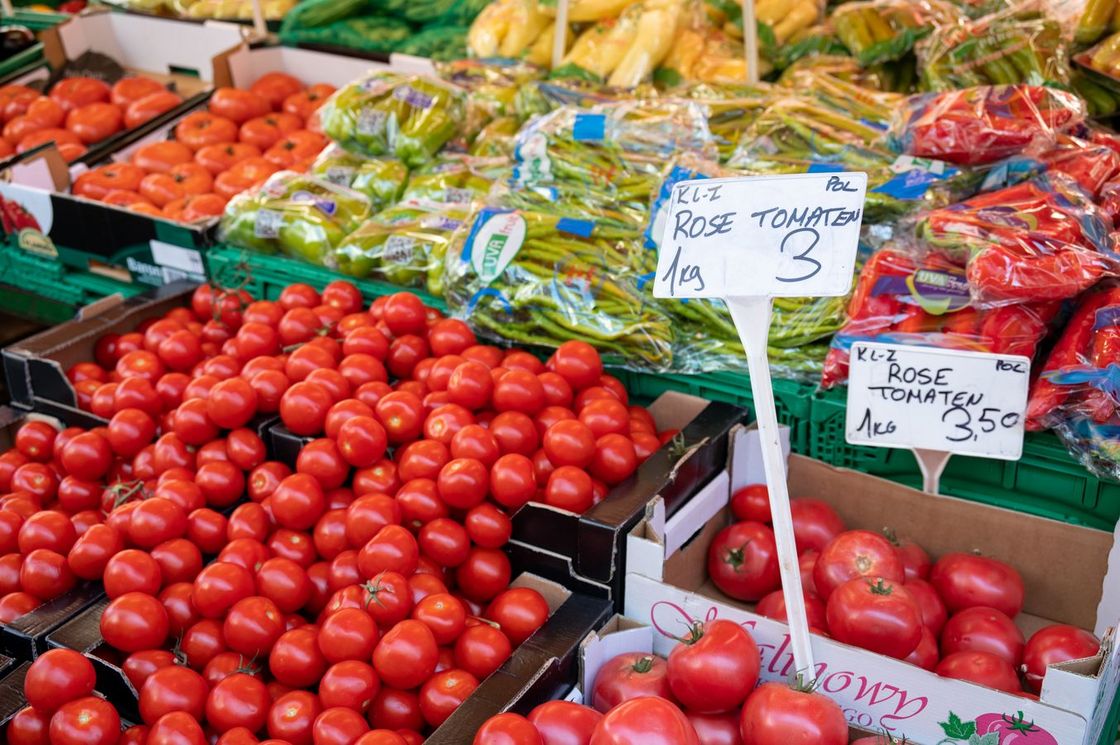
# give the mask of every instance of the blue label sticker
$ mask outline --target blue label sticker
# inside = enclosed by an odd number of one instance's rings
[[[880,193],[902,200],[915,200],[921,198],[928,190],[931,184],[944,178],[925,170],[915,169],[902,174],[898,174],[870,191]]]
[[[812,161],[805,173],[826,173],[841,172],[845,171],[844,165],[818,161]]]
[[[606,118],[604,114],[578,113],[575,117],[572,136],[576,142],[601,142],[605,139]]]
[[[557,224],[557,230],[578,236],[584,238],[590,238],[595,228],[595,223],[591,221],[568,218],[560,218]]]

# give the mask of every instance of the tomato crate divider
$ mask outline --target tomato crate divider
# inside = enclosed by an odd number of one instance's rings
[[[402,291],[414,292],[426,305],[445,311],[447,306],[443,299],[432,295],[419,288],[402,287],[386,282],[349,276],[327,268],[282,255],[269,255],[220,244],[205,251],[208,278],[214,283],[227,288],[243,288],[256,298],[275,300],[286,286],[293,283],[305,283],[321,291],[330,281],[345,280],[354,284],[367,302]]]
[[[610,372],[623,381],[631,395],[650,401],[666,391],[676,391],[716,401],[723,401],[754,411],[754,399],[747,372],[719,372],[690,375],[671,373],[651,373],[612,368]],[[811,413],[813,386],[788,379],[773,378],[773,387],[779,423],[789,426],[791,433],[791,446],[794,452],[805,453],[809,451]]]
[[[958,456],[951,458],[939,483],[943,494],[1062,521],[1111,531],[1120,517],[1120,483],[1097,478],[1071,456],[1053,432],[1027,433],[1022,458],[1016,462]],[[922,477],[912,453],[908,450],[847,445],[845,437],[846,391],[841,389],[818,393],[812,404],[809,456],[837,467],[853,469],[920,489]]]

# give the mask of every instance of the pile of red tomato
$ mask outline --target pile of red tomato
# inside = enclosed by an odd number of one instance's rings
[[[318,129],[315,113],[335,89],[325,83],[307,86],[289,74],[271,71],[257,80],[246,90],[229,87],[216,89],[206,110],[188,114],[174,127],[174,138],[139,147],[129,162],[112,163],[91,169],[74,180],[74,194],[144,213],[191,223],[220,215],[230,197],[255,186],[281,169],[305,170],[328,142]]]
[[[599,670],[587,697],[590,707],[568,702],[548,702],[536,708],[526,717],[508,713],[491,718],[476,734],[474,745],[738,745],[787,745],[807,742],[816,745],[847,745],[849,729],[839,705],[808,688],[776,683],[759,684],[760,651],[749,633],[740,625],[730,620],[713,620],[693,627],[666,659],[649,653],[625,653],[608,660]]]
[[[64,671],[35,677],[56,690],[28,692],[29,706],[8,726],[7,742],[17,745],[251,743],[266,736],[295,745],[419,743],[550,616],[549,604],[537,590],[511,581],[511,563],[502,548],[512,533],[511,513],[532,499],[579,512],[591,506],[673,433],[657,433],[648,411],[628,404],[626,391],[586,342],[566,342],[545,363],[525,352],[481,345],[463,321],[444,318],[408,292],[389,296],[366,308],[355,286],[338,280],[319,293],[307,285],[290,285],[274,303],[204,285],[192,293],[190,307],[178,307],[130,332],[98,338],[92,359],[67,370],[81,407],[108,421],[104,428],[57,430],[44,420],[29,421],[17,432],[14,449],[0,456],[1,619],[9,621],[84,579],[102,581],[110,601],[99,619],[107,657],[117,661],[138,692],[142,723],[122,734],[107,723],[79,740],[64,735],[73,720],[108,723],[117,714],[88,691],[85,667],[53,652],[34,663],[44,667],[61,658]],[[250,424],[275,413],[292,433],[309,439],[292,465],[268,460],[265,445]]]
[[[1049,625],[1027,639],[1014,621],[1024,604],[1024,585],[1018,571],[999,560],[968,553],[949,553],[932,562],[928,553],[913,541],[892,539],[868,530],[849,530],[828,503],[813,499],[792,499],[791,509],[808,620],[813,631],[853,645],[912,663],[946,677],[964,680],[1035,699],[1048,665],[1093,656],[1099,651],[1099,641],[1089,632],[1064,624]],[[732,598],[757,604],[758,614],[783,621],[787,620],[766,486],[753,485],[735,492],[730,507],[737,521],[717,534],[709,548],[708,572],[717,587]]]
[[[4,122],[0,142],[0,157],[21,153],[53,140],[63,158],[69,162],[81,157],[90,145],[100,142],[122,131],[136,127],[180,105],[183,99],[155,79],[130,75],[110,85],[98,79],[86,77],[67,77],[56,82],[46,94],[21,84],[11,84],[0,87],[0,121]]]

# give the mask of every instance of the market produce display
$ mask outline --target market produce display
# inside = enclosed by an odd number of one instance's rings
[[[191,19],[237,20],[244,21],[253,19],[253,2],[249,0],[108,0],[108,4],[146,13]],[[297,0],[260,0],[260,7],[264,18],[269,21],[278,21],[285,17],[297,4]]]
[[[306,85],[292,76],[276,71],[261,76],[246,90],[219,87],[211,97],[206,109],[186,114],[174,127],[172,138],[140,146],[126,162],[113,162],[93,168],[76,177],[72,190],[74,194],[127,209],[184,222],[206,221],[222,215],[229,200],[282,170],[306,170],[327,144],[326,138],[315,130],[314,115],[335,90],[327,84]]]
[[[120,132],[137,127],[182,104],[183,98],[154,79],[140,76],[127,76],[110,85],[93,77],[69,77],[61,79],[45,92],[14,82],[0,88],[3,127],[0,143],[0,157],[23,152],[53,141],[64,159],[70,162],[82,156],[90,146],[101,142]]]

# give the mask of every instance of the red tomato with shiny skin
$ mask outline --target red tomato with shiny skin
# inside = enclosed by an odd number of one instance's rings
[[[638,743],[645,745],[702,745],[695,730],[680,709],[669,701],[656,697],[643,697],[629,700],[607,713],[594,729],[588,745],[631,745]]]
[[[944,656],[963,651],[983,651],[997,655],[1017,669],[1022,660],[1025,644],[1025,638],[1013,621],[1000,611],[991,608],[976,607],[963,610],[953,615],[945,625],[941,635],[940,651]]]
[[[473,741],[473,745],[543,745],[543,741],[539,733],[532,723],[524,717],[511,713],[503,713],[490,718],[478,730]],[[688,745],[686,742],[680,745]]]
[[[784,592],[780,589],[772,592],[761,599],[756,606],[755,612],[759,615],[786,623],[788,617]],[[818,629],[826,632],[828,628],[825,604],[813,594],[806,593],[803,595],[806,611],[807,620],[811,629]]]
[[[901,584],[880,578],[858,577],[840,585],[829,597],[826,609],[829,632],[836,640],[899,659],[905,659],[915,648],[921,639],[922,619],[920,609]]]
[[[474,691],[478,686],[479,680],[465,670],[451,669],[438,672],[425,682],[421,688],[419,696],[421,712],[430,726],[437,727],[445,721]]]
[[[5,734],[8,745],[49,745],[48,733],[50,720],[50,713],[41,711],[29,706],[19,710],[8,723]]]
[[[1019,693],[1021,689],[1018,676],[1015,671],[1005,660],[991,653],[978,651],[956,652],[943,658],[938,664],[935,670],[936,674],[943,677],[968,681],[1011,693]]]
[[[206,703],[206,719],[209,726],[220,733],[239,727],[244,727],[252,731],[259,731],[265,726],[271,701],[265,684],[257,678],[243,673],[234,673],[221,681],[210,690]]]
[[[434,636],[428,626],[417,620],[405,620],[398,623],[386,632],[373,652],[373,665],[385,685],[405,690],[418,687],[431,676],[435,669],[438,656],[438,647]]]
[[[147,745],[207,745],[208,740],[196,718],[185,712],[174,712],[167,714],[154,724],[149,731]]]
[[[49,729],[50,742],[54,745],[116,745],[120,737],[121,731],[120,717],[112,704],[102,698],[87,696],[64,704],[51,718]]]
[[[267,715],[267,730],[270,737],[287,741],[293,745],[312,745],[312,729],[315,720],[324,708],[317,696],[309,691],[292,691],[279,696],[272,704]]]
[[[44,653],[32,663],[25,674],[23,690],[28,703],[40,711],[48,713],[56,710],[69,701],[91,695],[96,682],[96,676],[92,663],[81,654],[75,651],[66,649],[54,649]]]
[[[741,713],[740,730],[743,742],[755,745],[788,745],[801,742],[816,745],[845,745],[848,741],[848,726],[841,709],[836,703],[821,694],[803,692],[792,689],[781,683],[771,682],[762,685],[747,701]]]
[[[696,731],[702,745],[742,745],[738,712],[733,712],[718,714],[700,714],[693,712],[686,712],[686,716]]]
[[[312,686],[320,680],[327,667],[327,662],[317,645],[317,631],[307,627],[300,627],[286,631],[273,646],[269,656],[269,670],[277,681],[293,688],[300,688]]]
[[[588,745],[595,727],[603,717],[601,713],[590,707],[566,701],[548,701],[534,708],[528,715],[529,721],[534,725],[541,737],[543,745]]]
[[[659,656],[642,652],[624,652],[605,662],[595,677],[595,683],[591,687],[591,705],[603,714],[630,699],[652,695],[673,701],[673,692],[669,685],[669,664]]]
[[[179,711],[185,712],[199,720],[203,715],[208,689],[205,679],[197,672],[181,665],[170,665],[158,669],[148,676],[140,690],[139,711],[144,722],[151,725],[170,712]]]
[[[486,618],[497,623],[515,648],[521,644],[540,628],[548,619],[550,612],[547,602],[541,594],[534,589],[521,587],[506,590],[492,600],[485,614]]]
[[[741,488],[733,494],[730,503],[731,510],[736,519],[740,521],[752,521],[770,524],[772,520],[769,503],[769,493],[765,484],[753,484]]]
[[[779,587],[781,583],[774,532],[764,524],[756,522],[739,522],[725,528],[719,532],[712,542],[708,554],[708,573],[718,588],[733,598],[753,602],[759,600]]]
[[[904,576],[904,568],[898,553],[888,540],[879,534],[864,530],[853,530],[841,534],[829,542],[822,550],[815,564],[813,576],[817,594],[826,602],[833,591],[845,582],[858,577],[880,577],[886,580],[902,583]]]
[[[935,637],[939,637],[942,629],[947,621],[948,614],[944,604],[934,588],[926,581],[919,579],[910,579],[905,583],[905,587],[917,604],[921,613],[923,624],[928,627]]]
[[[112,646],[123,652],[132,652],[159,647],[166,640],[169,629],[169,622],[166,610],[157,598],[141,592],[130,592],[114,599],[106,608],[100,620],[101,636]]]
[[[936,667],[940,659],[940,654],[936,638],[928,626],[923,626],[921,639],[913,652],[903,660],[932,672]]]
[[[1100,643],[1093,634],[1070,625],[1054,624],[1041,629],[1031,636],[1026,645],[1023,657],[1025,668],[1025,677],[1028,687],[1036,692],[1040,690],[1048,666],[1070,660],[1087,658],[1096,655],[1100,648]]]
[[[758,681],[760,661],[757,645],[746,631],[736,623],[726,620],[718,619],[707,623],[693,625],[690,634],[669,654],[667,676],[675,699],[691,710],[701,713],[718,713],[732,710],[740,705],[754,689]]]
[[[806,498],[797,498],[790,501],[790,507],[797,549],[799,554],[807,550],[822,551],[831,540],[845,531],[846,527],[840,517],[830,505],[822,500]]]
[[[1013,619],[1021,610],[1024,600],[1024,588],[1022,578],[1015,569],[1004,563],[995,559],[963,553],[952,553],[941,556],[931,570],[929,581],[941,597],[950,613],[977,606],[996,608]]]

